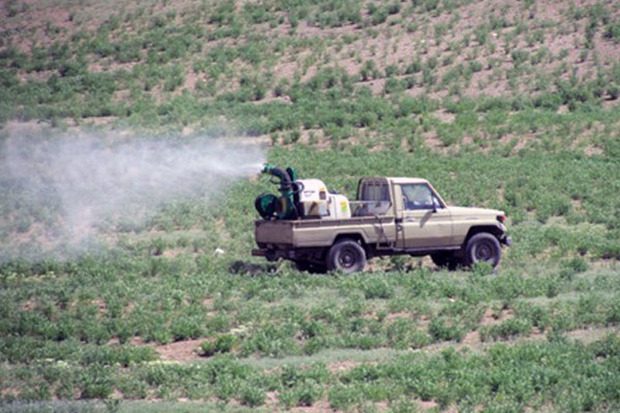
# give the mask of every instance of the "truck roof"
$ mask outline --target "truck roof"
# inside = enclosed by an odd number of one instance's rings
[[[429,183],[429,181],[425,179],[421,178],[413,177],[394,177],[372,176],[367,176],[360,179],[362,181],[384,181],[382,182],[388,181],[394,184],[415,183]]]
[[[412,183],[429,183],[429,181],[425,179],[421,178],[413,177],[387,177],[388,180],[395,184]]]

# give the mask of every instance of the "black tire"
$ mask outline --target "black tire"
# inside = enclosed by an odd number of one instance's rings
[[[363,247],[353,240],[348,239],[344,239],[333,245],[329,251],[326,262],[327,270],[330,271],[340,271],[346,274],[361,271],[363,270],[366,264],[366,253]]]
[[[451,271],[455,270],[460,262],[453,252],[448,252],[442,251],[444,252],[439,252],[431,254],[431,258],[434,264],[439,267],[446,268]]]
[[[489,233],[483,232],[473,235],[468,241],[464,253],[464,264],[470,266],[478,262],[487,262],[494,268],[499,264],[501,257],[501,247],[497,238]]]

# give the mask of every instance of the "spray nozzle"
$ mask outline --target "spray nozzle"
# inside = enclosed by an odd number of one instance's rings
[[[291,167],[284,169],[271,164],[265,163],[261,172],[262,173],[272,175],[278,178],[283,181],[293,182],[297,180],[297,174],[295,170]]]
[[[263,166],[263,170],[262,168],[261,173],[265,173],[269,174],[275,167],[276,166],[266,163]]]

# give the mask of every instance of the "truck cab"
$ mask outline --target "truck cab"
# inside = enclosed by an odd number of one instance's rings
[[[370,201],[377,201],[372,210],[382,212],[387,205],[392,206],[396,229],[395,247],[403,249],[420,248],[448,245],[452,243],[453,231],[450,211],[446,208],[446,204],[427,180],[416,178],[362,178],[358,185],[358,199],[363,203]]]

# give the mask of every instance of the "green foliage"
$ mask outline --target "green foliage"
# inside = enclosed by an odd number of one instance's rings
[[[374,60],[367,60],[362,67],[360,71],[361,80],[366,81],[371,79],[375,79],[379,77],[379,72],[377,68],[376,67]]]
[[[208,357],[212,356],[216,354],[221,354],[230,353],[237,344],[237,340],[235,336],[227,334],[221,335],[216,338],[215,341],[206,341],[201,344],[201,348],[203,355]]]
[[[383,299],[387,299],[391,298],[394,294],[393,288],[387,280],[383,277],[364,277],[364,279],[362,282],[362,286],[366,299],[371,299],[376,298]]]
[[[507,340],[519,335],[525,335],[530,333],[532,328],[531,324],[526,320],[515,318],[511,318],[499,324],[490,326],[484,326],[480,331],[481,340],[486,341],[490,339],[495,340]]]
[[[324,391],[324,387],[330,379],[330,374],[324,364],[314,364],[306,369],[299,369],[299,367],[286,365],[283,367],[280,379],[282,391],[279,399],[280,403],[286,408],[290,408],[298,406],[311,406],[321,399]]]
[[[273,356],[280,356],[297,352],[293,337],[292,325],[285,325],[280,327],[272,326],[267,326],[257,331],[248,338],[243,341],[240,347],[241,353],[248,355],[258,351],[261,354]]]
[[[616,19],[612,21],[611,21],[605,26],[604,33],[604,38],[612,40],[616,43],[620,41],[620,19]]]
[[[242,403],[250,407],[255,407],[263,405],[265,402],[266,395],[264,389],[257,385],[250,384],[246,384],[241,387],[240,393],[240,399]]]
[[[441,318],[434,318],[429,325],[429,333],[434,340],[439,341],[461,341],[464,335],[462,328],[457,324],[456,320],[448,320]]]
[[[373,3],[368,3],[368,13],[370,17],[370,25],[378,25],[384,23],[387,19],[388,15],[391,14],[389,8],[390,6],[379,7]]]
[[[513,50],[511,54],[512,61],[515,66],[518,66],[524,63],[529,60],[529,53],[525,50]]]
[[[319,7],[312,12],[309,17],[309,22],[322,28],[329,27],[339,27],[352,24],[357,24],[361,22],[361,3],[351,0],[323,0],[318,3]],[[306,13],[302,10],[297,10],[298,16]]]

